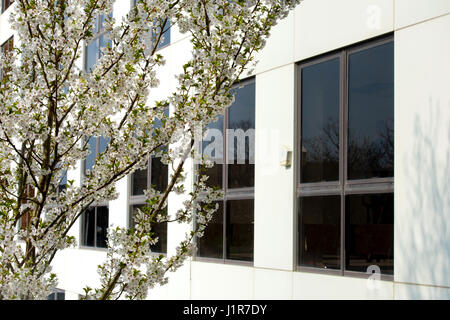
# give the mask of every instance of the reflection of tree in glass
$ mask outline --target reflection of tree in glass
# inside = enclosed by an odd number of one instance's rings
[[[233,159],[233,164],[229,164],[228,184],[228,188],[250,187],[254,185],[254,155],[249,153],[255,149],[250,147],[254,145],[254,132],[246,132],[249,130],[253,131],[254,127],[254,122],[247,120],[242,120],[230,123],[229,129],[235,130],[242,130],[245,134],[249,133],[249,136],[244,138],[241,142],[237,135],[228,142],[228,144],[232,144],[232,148],[233,149],[228,148],[229,152],[232,150],[233,154],[226,157],[229,159]],[[239,152],[241,147],[244,147],[245,155],[245,164],[242,163],[243,158],[238,160]],[[238,149],[238,144],[242,145]],[[229,136],[233,137],[233,135]]]
[[[361,136],[358,134],[350,134],[348,140],[348,179],[358,179],[376,177],[388,177],[393,176],[393,156],[394,152],[393,147],[393,120],[385,122],[381,131],[375,136]]]
[[[393,176],[394,142],[393,120],[384,122],[383,128],[375,136],[371,136],[356,134],[350,134],[348,140],[348,179],[358,179],[376,177],[388,177]],[[337,166],[339,162],[339,126],[338,121],[330,117],[322,128],[322,132],[314,137],[302,139],[302,167],[305,175],[308,174],[307,181],[310,174],[306,171],[315,171],[314,176],[316,176],[318,171],[322,172],[334,170]],[[319,179],[327,180],[328,173],[325,173]]]
[[[310,138],[304,138],[302,142],[303,146],[302,152],[304,157],[303,158],[304,161],[313,162],[319,161],[322,162],[333,162],[339,160],[339,123],[334,119],[330,117],[323,128],[322,132],[314,137]]]
[[[323,130],[318,130],[316,135],[312,137],[302,137],[302,153],[301,157],[302,169],[302,182],[310,182],[338,180],[339,174],[339,121],[333,117],[329,117],[322,129]]]

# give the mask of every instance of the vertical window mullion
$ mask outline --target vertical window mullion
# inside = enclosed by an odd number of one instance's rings
[[[94,209],[94,247],[97,248],[97,207],[98,209],[97,205]]]
[[[227,192],[228,188],[228,146],[227,131],[229,120],[229,107],[227,107],[223,119],[223,147],[222,145],[223,151],[223,175],[222,180],[223,178],[222,186],[225,193]]]
[[[227,226],[226,228],[227,220],[227,206],[226,195],[223,201],[223,242],[223,259],[221,260],[225,261],[226,260],[227,246]]]
[[[228,146],[227,131],[229,119],[229,107],[227,107],[223,119],[223,144],[222,148],[223,158],[223,167],[222,186],[224,191],[223,208],[223,261],[226,261],[227,257],[227,221],[228,217],[227,212],[227,202],[228,180]]]
[[[347,63],[347,53],[344,49],[341,54],[341,101],[340,112],[341,116],[340,129],[340,138],[341,144],[340,149],[340,162],[341,168],[340,172],[341,200],[341,245],[340,243],[341,251],[341,274],[344,275],[346,263],[346,225],[345,220],[345,191],[347,172],[347,144],[348,132],[347,128],[348,116],[348,111],[347,78],[348,80],[347,74],[348,70]]]
[[[151,174],[152,168],[152,157],[150,156],[147,162],[147,189],[150,189],[151,187],[151,182],[152,172]]]

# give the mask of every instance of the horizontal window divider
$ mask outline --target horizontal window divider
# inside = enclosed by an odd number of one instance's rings
[[[373,178],[367,179],[351,180],[347,180],[346,183],[348,185],[370,184],[379,183],[394,183],[394,178],[392,177],[388,177],[390,178]]]
[[[327,185],[329,186],[321,185],[315,185],[317,186],[310,185],[306,186],[302,185],[297,187],[297,196],[303,196],[324,195],[337,195],[341,194],[343,188],[339,185]]]
[[[254,197],[254,188],[250,188],[248,189],[237,189],[232,191],[229,189],[227,193],[221,198],[216,201],[238,200],[253,199]],[[201,201],[205,199],[207,194],[207,193],[203,192],[199,194],[198,200]]]
[[[228,189],[226,195],[226,197],[230,197],[243,195],[248,196],[248,195],[253,196],[254,194],[254,188],[252,187],[250,188],[246,188],[232,189]]]
[[[381,183],[363,184],[347,184],[345,187],[345,194],[376,193],[390,193],[394,191],[394,186],[393,182],[387,182],[383,183],[379,182]]]
[[[141,196],[130,196],[129,199],[129,203],[130,205],[139,204],[145,204],[146,197],[143,195]]]

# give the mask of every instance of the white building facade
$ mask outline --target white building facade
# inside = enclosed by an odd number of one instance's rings
[[[248,182],[232,180],[232,166],[216,167],[216,177],[227,190],[218,216],[199,248],[199,253],[169,277],[169,284],[150,290],[148,299],[450,299],[450,1],[446,0],[305,0],[274,28],[265,48],[258,55],[258,65],[237,94],[235,104],[248,111],[234,114],[230,110],[223,118],[223,129],[232,128],[233,118],[248,122],[255,131],[254,163],[234,172]],[[104,260],[105,251],[97,238],[87,239],[85,218],[70,232],[79,239],[79,246],[59,253],[53,266],[66,299],[77,299],[86,285],[93,287],[97,282],[96,266]],[[153,170],[162,166],[152,159],[149,170],[118,182],[119,198],[93,210],[91,217],[95,227],[105,214],[108,224],[126,226],[130,224],[133,207],[142,203],[138,184],[154,184]],[[190,51],[190,39],[172,26],[165,44],[159,51],[167,61],[160,74],[161,86],[151,94],[156,99],[163,97],[176,87],[175,75],[179,73]],[[185,225],[169,224],[159,233],[165,239],[155,251],[171,254],[188,229]],[[14,35],[7,25],[9,7],[0,15],[0,44],[6,43]],[[117,18],[129,11],[133,1],[117,0],[112,14]],[[174,214],[181,205],[184,196],[171,195],[168,202],[168,214]],[[192,173],[185,185],[192,185],[195,168],[193,161],[188,161],[185,168]],[[69,178],[80,181],[84,164],[80,163],[80,171],[69,172]],[[79,65],[87,66],[89,55],[86,47],[86,58]]]

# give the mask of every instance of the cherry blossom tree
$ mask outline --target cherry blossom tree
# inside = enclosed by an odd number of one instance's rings
[[[166,208],[170,192],[185,193],[183,168],[186,160],[193,155],[195,144],[195,128],[203,128],[233,102],[232,88],[254,64],[254,54],[263,48],[271,28],[302,0],[140,0],[120,21],[111,15],[114,0],[16,0],[9,22],[16,35],[14,48],[1,56],[0,119],[0,299],[44,299],[57,284],[57,277],[50,268],[57,252],[76,244],[78,240],[69,235],[69,231],[89,206],[98,202],[117,198],[116,182],[137,170],[144,168],[149,157],[156,154],[174,169],[165,191],[146,190],[147,205],[135,215],[135,227],[113,227],[109,229],[106,261],[98,267],[100,286],[94,289],[86,288],[86,299],[144,299],[150,287],[167,282],[167,272],[176,270],[193,252],[193,238],[201,235],[216,208],[213,202],[220,192],[206,187],[206,176],[201,176],[195,183],[194,189],[175,216],[168,216]],[[163,100],[150,100],[152,89],[159,86],[157,71],[164,63],[164,58],[157,50],[168,27],[175,25],[190,37],[192,52],[176,79],[178,87]],[[150,245],[158,240],[151,231],[155,223],[164,221],[192,224],[192,229],[170,257],[151,254]],[[91,170],[87,170],[79,184],[69,180],[64,191],[57,187],[68,170],[80,170],[79,165],[90,154],[89,137],[107,137],[107,147],[99,153]],[[98,60],[90,70],[83,70],[79,65],[84,46],[94,38],[97,17],[104,17],[102,25],[109,39]],[[201,206],[198,200],[200,193],[205,194]],[[163,111],[169,107],[170,115]]]

